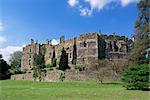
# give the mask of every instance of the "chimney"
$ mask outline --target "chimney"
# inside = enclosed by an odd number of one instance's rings
[[[61,36],[60,39],[60,44],[65,42],[65,40],[64,36]]]
[[[31,44],[34,44],[34,39],[31,39]]]

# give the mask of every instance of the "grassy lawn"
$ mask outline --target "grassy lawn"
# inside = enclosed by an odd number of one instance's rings
[[[149,92],[147,91],[130,91],[123,88],[121,84],[104,84],[102,85],[95,82],[65,82],[61,83],[61,82],[56,83],[52,83],[42,82],[43,83],[28,81],[18,81],[7,80],[3,81],[0,81],[0,100],[149,100],[150,96]]]

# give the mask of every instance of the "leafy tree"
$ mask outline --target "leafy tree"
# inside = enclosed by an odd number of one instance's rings
[[[41,53],[37,54],[35,52],[33,59],[34,59],[33,66],[34,64],[33,71],[33,75],[34,79],[39,78],[39,81],[41,81],[41,73],[43,68],[45,68],[44,57],[45,56]]]
[[[2,59],[2,55],[0,53],[0,80],[6,79],[10,78],[10,74],[9,71],[10,67],[4,59]]]
[[[123,76],[123,80],[125,83],[124,85],[127,89],[132,90],[143,90],[148,89],[149,85],[149,77],[150,73],[149,68],[147,64],[143,64],[145,65],[130,66],[124,71]]]
[[[11,65],[11,70],[12,70],[17,73],[18,72],[22,69],[19,68],[21,68],[21,64],[22,52],[21,51],[17,51],[13,53],[13,55],[12,53],[9,61]]]
[[[138,19],[136,22],[135,27],[135,33],[134,35],[135,39],[132,51],[129,57],[129,61],[133,64],[137,65],[139,64],[148,63],[148,58],[147,60],[144,56],[145,54],[145,50],[150,47],[150,21],[150,0],[141,0],[138,4],[138,8],[139,12]]]
[[[41,47],[40,51],[37,55],[37,53],[34,54],[33,59],[33,66],[34,64],[33,71],[33,77],[35,81],[38,77],[39,81],[43,80],[42,79],[42,75],[41,77],[42,73],[42,70],[46,67],[45,64],[44,56],[45,54],[45,50],[46,50],[44,46],[42,47]]]
[[[65,50],[64,51],[64,47],[63,47],[61,56],[59,64],[59,70],[65,71],[65,70],[69,68],[68,63],[68,56]]]
[[[142,64],[147,63],[148,63],[148,59],[147,59],[143,56],[145,56],[146,49],[150,47],[150,14],[150,0],[142,0],[138,3],[138,7],[139,13],[138,19],[135,25],[135,33],[134,35],[135,39],[132,51],[130,55],[129,56],[129,61],[131,66],[130,66],[126,69],[125,70],[123,76],[123,81],[125,82],[125,86],[127,89],[131,89],[140,90],[146,89],[148,88],[149,74],[149,69],[147,64],[145,65]]]

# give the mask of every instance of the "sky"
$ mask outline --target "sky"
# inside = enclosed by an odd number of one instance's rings
[[[12,53],[19,50],[22,50],[22,47],[29,43],[31,38],[41,43],[44,43],[47,38],[52,40],[52,44],[58,44],[60,36],[64,35],[66,39],[73,38],[71,37],[77,36],[82,33],[98,32],[100,29],[102,34],[111,34],[115,32],[119,35],[124,35],[130,38],[134,31],[134,25],[137,18],[138,13],[136,4],[140,0],[0,0],[0,54],[2,54],[4,59],[8,61],[9,58]]]

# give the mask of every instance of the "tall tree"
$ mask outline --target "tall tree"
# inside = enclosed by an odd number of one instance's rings
[[[144,56],[145,54],[145,50],[150,47],[150,0],[141,0],[138,4],[138,11],[139,9],[138,20],[136,21],[135,28],[135,33],[134,35],[135,39],[132,51],[129,57],[129,61],[131,61],[131,63],[136,65],[138,64],[142,64],[148,62],[148,58],[147,60]]]
[[[77,59],[77,50],[76,43],[74,43],[73,48],[73,53],[72,64],[76,65]]]
[[[149,74],[150,76],[149,68],[148,64],[144,64],[144,63],[148,63],[148,58],[147,60],[145,56],[146,50],[146,49],[150,47],[150,0],[141,0],[138,4],[139,15],[135,25],[135,33],[134,35],[135,39],[132,51],[129,57],[129,61],[131,62],[131,66],[129,66],[124,70],[123,79],[124,83],[125,81],[125,86],[127,89],[131,89],[138,90],[148,89],[149,85]]]
[[[56,66],[56,62],[57,60],[55,56],[55,51],[54,49],[51,61],[52,62],[52,66],[55,67]]]
[[[63,47],[61,56],[59,64],[59,70],[65,71],[65,70],[69,68],[68,63],[68,56],[65,50],[64,51],[64,47]]]
[[[45,49],[46,51],[45,47],[41,47],[40,51],[37,55],[37,53],[34,54],[33,61],[33,66],[34,64],[33,71],[33,77],[35,81],[38,77],[39,81],[43,80],[42,79],[42,75],[41,77],[42,73],[42,69],[46,68],[45,67],[45,59],[44,61]]]
[[[11,78],[10,77],[9,71],[10,67],[4,59],[2,59],[2,55],[0,53],[0,80]]]
[[[20,71],[21,65],[22,52],[21,51],[17,51],[12,54],[11,55],[10,60],[9,61],[11,65],[11,69],[16,72]]]

